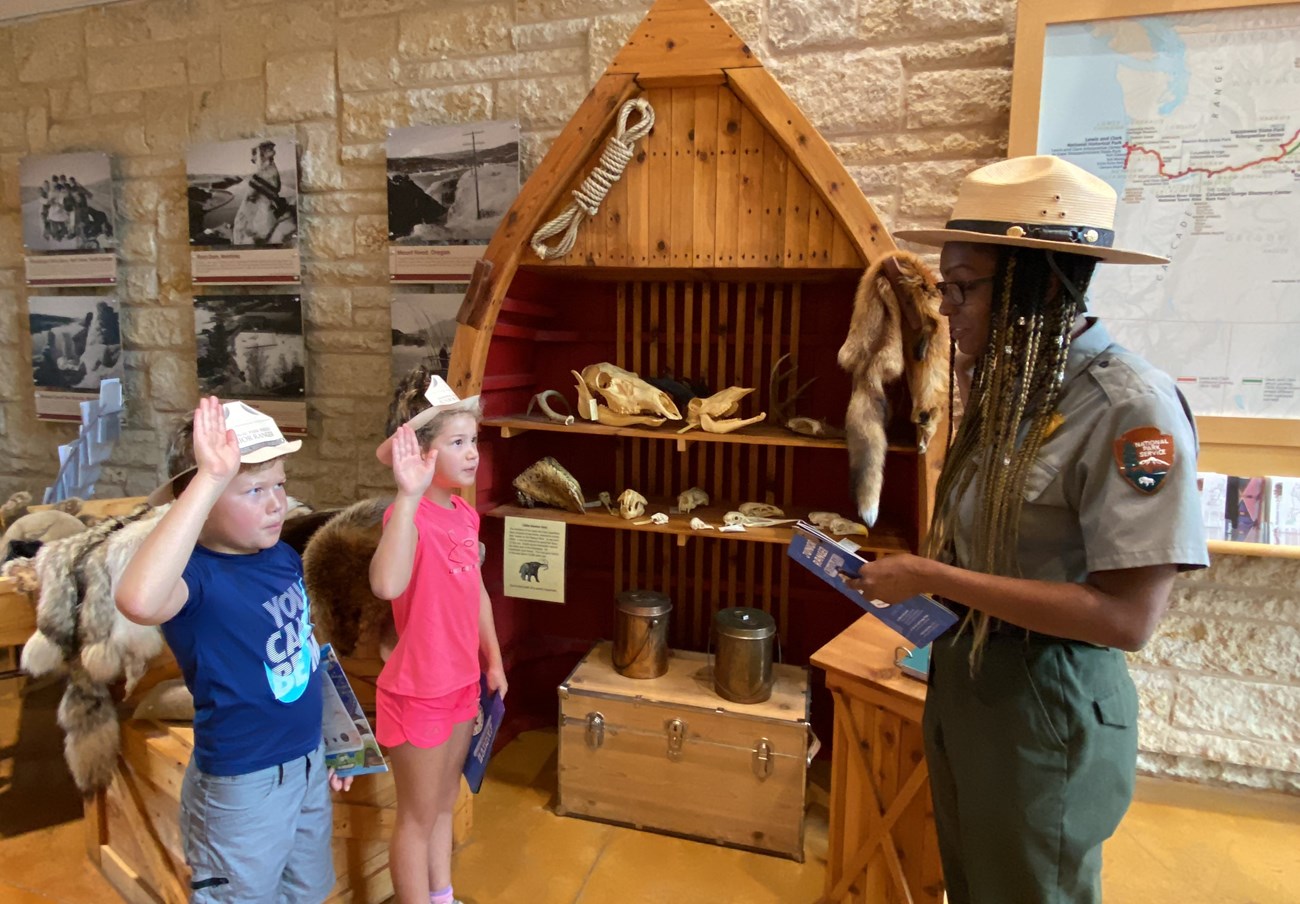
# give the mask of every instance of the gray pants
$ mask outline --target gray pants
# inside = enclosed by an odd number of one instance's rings
[[[191,901],[197,904],[317,904],[326,898],[335,882],[331,844],[332,808],[322,746],[310,754],[260,771],[234,776],[218,776],[200,772],[192,757],[182,783],[180,825],[185,858],[191,869]]]
[[[1089,904],[1100,901],[1101,844],[1114,832],[1130,803],[1135,779],[1137,698],[1122,652],[1078,643],[992,634],[974,677],[969,671],[970,632],[955,640],[941,638],[932,648],[932,671],[923,724],[941,858],[950,904]]]

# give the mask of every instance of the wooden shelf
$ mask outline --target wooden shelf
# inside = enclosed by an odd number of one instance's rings
[[[667,422],[661,428],[645,427],[616,427],[580,420],[569,426],[552,421],[541,415],[515,415],[511,416],[483,418],[483,426],[500,428],[502,438],[510,438],[531,430],[537,430],[578,434],[674,441],[679,451],[684,451],[689,444],[697,442],[777,446],[798,448],[846,449],[845,438],[818,438],[802,436],[773,425],[759,424],[750,426],[729,434],[713,434],[697,429],[678,435],[681,422]],[[917,454],[915,447],[903,444],[889,444],[889,452]]]
[[[646,524],[639,525],[598,508],[591,509],[582,514],[551,508],[529,508],[514,504],[497,506],[483,514],[492,517],[516,517],[563,522],[576,525],[611,530],[637,531],[677,536],[677,545],[684,546],[689,538],[715,539],[788,545],[793,534],[792,525],[764,528],[747,528],[745,532],[725,533],[714,530],[692,530],[689,525],[690,518],[697,517],[718,527],[729,508],[716,506],[698,508],[689,514],[669,513],[669,523],[665,525]],[[882,556],[912,552],[901,533],[887,526],[878,527],[867,537],[855,536],[850,539],[860,545],[863,551]],[[654,512],[669,512],[671,502],[651,500],[643,517],[635,520],[645,520]],[[806,518],[808,510],[787,511],[789,517]]]
[[[1273,545],[1264,543],[1244,542],[1221,540],[1210,540],[1207,544],[1209,552],[1213,555],[1225,555],[1246,556],[1266,558],[1283,558],[1300,559],[1300,546]]]

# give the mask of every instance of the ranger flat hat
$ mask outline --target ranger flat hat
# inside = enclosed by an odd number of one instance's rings
[[[1114,220],[1118,196],[1109,184],[1076,165],[1055,156],[1042,155],[1011,158],[981,167],[967,175],[959,188],[958,197],[945,229],[895,231],[895,238],[928,245],[940,245],[956,241],[1044,249],[1093,257],[1100,262],[1123,264],[1166,264],[1167,258],[1114,247]]]
[[[302,445],[302,440],[287,441],[284,437],[274,419],[241,401],[233,401],[222,404],[227,430],[234,431],[240,450],[240,464],[259,464],[298,451]],[[173,475],[146,498],[150,505],[159,506],[174,500],[174,480],[197,471],[197,464]]]

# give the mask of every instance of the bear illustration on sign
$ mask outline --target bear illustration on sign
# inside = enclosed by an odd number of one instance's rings
[[[525,581],[531,580],[535,582],[540,582],[538,571],[550,567],[546,562],[539,562],[533,561],[521,564],[519,571],[521,579]]]

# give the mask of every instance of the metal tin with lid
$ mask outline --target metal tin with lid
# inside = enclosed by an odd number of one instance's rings
[[[667,634],[669,616],[673,607],[668,596],[654,591],[634,589],[618,593],[614,643],[612,651],[613,666],[620,674],[632,678],[656,678],[667,672],[668,652]]]
[[[771,696],[773,684],[772,649],[777,627],[771,615],[758,609],[746,607],[721,609],[714,617],[713,625],[716,636],[716,654],[714,664],[714,689],[721,697],[735,703],[750,704],[764,702]]]

